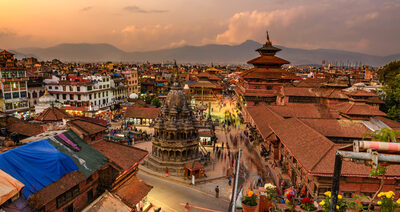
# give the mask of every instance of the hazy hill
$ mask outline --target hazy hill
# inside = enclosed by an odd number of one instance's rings
[[[187,46],[176,48],[153,51],[141,52],[126,52],[108,44],[89,44],[85,43],[77,44],[61,44],[53,47],[45,48],[29,48],[17,49],[17,52],[22,55],[33,55],[42,60],[50,60],[56,58],[63,61],[88,62],[102,62],[106,61],[123,62],[159,62],[163,60],[171,60],[175,59],[181,63],[187,62],[200,63],[232,63],[241,64],[259,55],[255,50],[263,44],[249,40],[239,45],[221,45],[215,44],[200,46]],[[361,62],[364,64],[375,66],[381,66],[395,59],[400,59],[400,54],[391,55],[383,57],[354,52],[330,49],[321,49],[309,50],[277,46],[283,50],[277,55],[288,60],[293,64],[297,65],[308,64],[321,64],[322,60],[333,62],[337,62],[337,64],[357,63]]]

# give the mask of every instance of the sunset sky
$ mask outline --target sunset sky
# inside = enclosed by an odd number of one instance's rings
[[[400,52],[400,1],[395,0],[235,0],[75,0],[0,0],[0,49],[14,49],[28,47],[47,47],[63,43],[108,43],[126,51],[143,51],[177,47],[186,45],[223,44],[238,44],[250,39],[264,43],[265,37],[265,32],[268,28],[273,43],[287,47],[312,49],[319,48],[330,48],[347,50],[379,55],[386,55]]]

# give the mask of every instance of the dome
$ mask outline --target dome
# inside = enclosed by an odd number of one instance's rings
[[[39,102],[42,103],[51,103],[56,101],[56,98],[55,97],[48,93],[47,89],[46,88],[45,93],[42,97],[39,98]]]
[[[139,96],[135,93],[133,93],[129,95],[129,98],[132,99],[137,99],[138,97]]]

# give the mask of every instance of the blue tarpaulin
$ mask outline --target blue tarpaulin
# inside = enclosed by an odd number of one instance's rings
[[[78,170],[78,168],[70,157],[59,151],[46,140],[44,140],[33,142],[0,154],[0,169],[7,173],[24,184],[23,194],[26,198],[50,184],[58,180],[66,174],[70,172]]]

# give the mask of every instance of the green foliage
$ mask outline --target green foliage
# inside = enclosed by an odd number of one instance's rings
[[[378,197],[381,199],[376,203],[380,206],[380,210],[383,212],[392,212],[398,207],[398,203],[397,203],[399,200],[396,202],[394,201],[394,197],[395,193],[393,191],[389,191],[387,192],[380,192],[378,195]]]
[[[384,99],[386,104],[381,107],[382,110],[387,113],[388,117],[395,120],[400,121],[400,61],[393,61],[382,68],[379,72],[379,76],[380,80],[384,85],[383,90],[385,93]]]
[[[365,139],[367,137],[371,137],[372,142],[373,141],[390,142],[397,142],[397,137],[400,137],[400,131],[398,130],[393,130],[388,128],[384,128],[380,130],[377,130],[371,133],[367,133],[363,134],[363,139]]]
[[[375,177],[380,176],[386,174],[387,170],[385,166],[382,166],[378,164],[377,168],[376,169],[372,168],[370,172],[370,176],[377,176]]]
[[[157,107],[158,109],[161,105],[161,103],[158,97],[156,97],[151,100],[151,104]]]
[[[145,100],[146,104],[151,104],[152,98],[150,95],[146,94],[145,98],[144,96],[144,102]]]
[[[242,203],[245,205],[250,206],[256,206],[257,204],[258,197],[254,192],[249,190],[247,193],[248,194],[244,196],[243,199]]]
[[[399,74],[400,74],[400,61],[393,61],[383,67],[378,73],[379,75],[379,80],[384,83],[387,84],[391,84],[396,76]]]
[[[355,195],[357,194],[353,195],[352,201],[347,203],[347,208],[354,211],[366,211],[362,209],[365,207],[364,206],[361,201],[363,199],[368,199],[368,197],[364,195]]]

